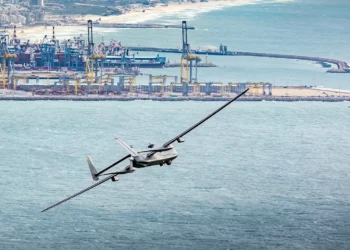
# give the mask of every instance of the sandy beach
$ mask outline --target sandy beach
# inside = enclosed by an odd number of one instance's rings
[[[92,15],[87,15],[83,17],[75,18],[75,19],[83,24],[90,20],[96,21],[97,19],[101,23],[140,23],[166,17],[175,17],[190,21],[192,19],[198,14],[226,8],[234,6],[238,6],[263,3],[265,0],[208,0],[208,2],[198,2],[194,3],[188,2],[180,3],[159,4],[154,7],[148,7],[140,5],[135,5],[131,6],[130,10],[121,15],[102,16]],[[37,27],[28,27],[18,28],[17,35],[22,39],[31,39],[32,42],[39,41],[46,35],[51,38],[52,31],[51,27]],[[86,33],[86,26],[55,26],[55,35],[61,39],[67,39],[77,35]],[[274,2],[290,2],[295,0],[277,0]],[[53,16],[48,16],[48,20],[57,20],[57,17]],[[179,24],[173,22],[168,24]],[[97,30],[100,29],[96,27]]]
[[[291,87],[277,87],[277,86],[272,88],[272,95],[276,97],[283,97],[281,96],[288,97],[319,97],[317,96],[323,97],[327,96],[334,97],[340,96],[341,97],[350,97],[350,91],[346,90],[331,88],[327,88],[317,87],[311,88]]]
[[[200,13],[227,8],[227,7],[244,5],[251,4],[255,4],[263,1],[261,0],[208,0],[208,2],[195,2],[197,3],[185,2],[180,4],[178,3],[168,3],[167,5],[159,4],[154,7],[150,7],[135,5],[133,9],[125,14],[117,16],[111,16],[103,17],[92,15],[88,15],[84,17],[84,21],[90,20],[98,20],[100,17],[102,23],[138,23],[153,20],[161,17],[174,16],[180,16],[191,19],[196,15]]]

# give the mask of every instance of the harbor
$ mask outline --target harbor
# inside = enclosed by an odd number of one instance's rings
[[[277,54],[229,51],[226,45],[220,45],[219,50],[192,50],[190,46],[187,32],[193,28],[183,21],[181,25],[182,35],[182,49],[173,49],[149,47],[131,47],[122,45],[120,41],[113,40],[108,44],[101,41],[98,45],[94,42],[93,23],[90,19],[87,23],[87,39],[82,35],[61,42],[55,35],[55,27],[52,27],[52,37],[45,36],[40,44],[21,43],[14,26],[12,37],[4,31],[0,36],[1,42],[0,58],[1,62],[1,75],[0,84],[2,88],[0,99],[5,100],[136,100],[162,100],[167,101],[198,100],[205,101],[224,100],[242,92],[246,87],[251,89],[242,99],[246,101],[346,101],[350,98],[349,91],[337,89],[325,89],[314,86],[274,86],[269,82],[239,82],[233,81],[226,83],[219,81],[198,81],[198,68],[218,67],[207,60],[207,56],[246,56],[278,58],[313,61],[319,63],[325,67],[336,65],[337,69],[331,68],[326,72],[339,73],[346,73],[350,72],[349,66],[346,62],[327,58]],[[143,68],[169,68],[180,67],[180,75],[153,74],[143,73]],[[180,53],[180,62],[171,63],[162,53]],[[157,52],[155,56],[143,56],[138,53],[143,52]],[[202,61],[201,54],[206,56],[205,62]]]

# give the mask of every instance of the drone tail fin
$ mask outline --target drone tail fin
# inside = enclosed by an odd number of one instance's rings
[[[97,175],[97,171],[90,157],[91,156],[87,156],[87,159],[91,174],[93,180],[95,181],[99,180],[98,176]]]

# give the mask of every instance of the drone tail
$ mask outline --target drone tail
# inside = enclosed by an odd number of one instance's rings
[[[95,181],[99,180],[97,173],[97,171],[90,157],[91,156],[87,156],[87,159],[89,167],[91,174],[93,180]]]

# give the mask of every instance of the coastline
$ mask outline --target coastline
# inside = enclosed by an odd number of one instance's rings
[[[227,97],[220,98],[216,97],[202,97],[204,98],[196,97],[180,97],[176,98],[168,97],[118,97],[100,96],[96,97],[92,96],[46,96],[20,97],[4,97],[0,96],[0,101],[137,101],[135,100],[144,101],[200,101],[204,102],[221,101],[228,101],[232,99]],[[350,97],[344,97],[346,96],[338,97],[269,97],[242,97],[236,101],[249,102],[260,102],[264,101],[275,102],[302,102],[300,101],[309,102],[350,102]]]
[[[185,2],[181,4],[172,2],[166,5],[162,4],[158,4],[153,7],[139,5],[135,5],[128,11],[120,15],[101,16],[95,15],[87,15],[83,17],[77,18],[79,25],[60,25],[55,27],[55,35],[60,39],[66,39],[86,33],[86,27],[85,25],[88,20],[97,21],[98,19],[101,24],[121,23],[119,24],[128,23],[133,24],[146,22],[166,17],[176,17],[175,19],[180,17],[186,20],[190,20],[199,14],[212,11],[219,10],[231,7],[264,3],[264,0],[208,0],[208,2],[195,2],[197,3]],[[52,31],[51,26],[46,27],[42,26],[34,26],[32,27],[24,26],[17,29],[17,33],[18,37],[23,39],[40,40],[46,35],[51,38]],[[276,0],[273,2],[280,3],[292,2],[296,0]],[[48,19],[48,21],[56,21],[59,17],[51,15]],[[168,21],[164,24],[179,24],[177,20]],[[95,31],[102,31],[107,28],[94,27]]]
[[[198,96],[194,95],[186,96],[176,93],[174,97],[169,91],[161,95],[158,93],[154,93],[154,95],[150,95],[142,93],[124,93],[120,95],[108,94],[94,94],[84,95],[86,94],[73,95],[67,94],[63,95],[37,94],[33,94],[32,92],[20,90],[10,90],[6,91],[0,92],[0,101],[80,101],[133,101],[137,100],[148,101],[227,101],[233,98],[236,94],[227,93],[223,93],[219,96],[211,95],[202,95]],[[279,101],[284,102],[307,101],[330,102],[337,102],[350,101],[350,91],[340,89],[317,87],[308,88],[300,87],[289,87],[277,86],[272,88],[272,95],[267,95],[257,94],[252,88],[249,95],[240,97],[240,101],[256,102],[257,101]]]

